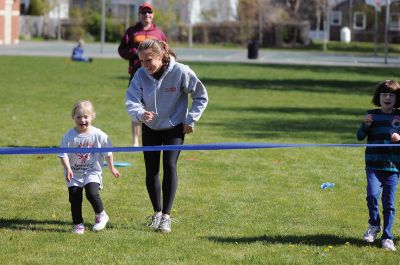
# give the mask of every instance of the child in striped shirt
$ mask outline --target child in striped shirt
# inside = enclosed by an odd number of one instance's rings
[[[395,195],[399,178],[400,161],[399,148],[389,146],[392,143],[397,143],[400,139],[399,131],[400,127],[400,90],[400,86],[396,81],[390,80],[382,81],[376,88],[371,103],[378,107],[377,109],[369,110],[357,132],[357,137],[360,141],[367,138],[367,144],[385,144],[381,147],[367,147],[365,151],[365,157],[367,185],[367,195],[366,199],[369,212],[369,226],[364,235],[364,240],[370,243],[374,241],[381,230],[381,221],[379,213],[379,202],[380,196],[382,201],[383,215],[383,219],[382,248],[394,251],[397,251],[393,241],[392,227],[394,222],[395,210]]]

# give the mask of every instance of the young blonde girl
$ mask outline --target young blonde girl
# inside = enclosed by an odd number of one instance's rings
[[[99,192],[102,187],[102,161],[105,159],[111,172],[115,177],[119,177],[120,174],[113,164],[113,156],[111,152],[105,153],[68,153],[58,154],[64,169],[64,173],[68,188],[73,224],[73,233],[79,234],[83,234],[85,230],[83,223],[82,212],[83,188],[85,191],[86,197],[91,204],[95,213],[95,223],[93,227],[93,231],[99,231],[105,228],[109,218],[105,211]],[[104,132],[97,128],[92,126],[92,122],[96,114],[93,105],[90,101],[79,101],[73,106],[72,113],[72,118],[75,123],[75,127],[69,130],[62,138],[61,147],[80,148],[92,148],[111,147],[112,145],[110,140]]]

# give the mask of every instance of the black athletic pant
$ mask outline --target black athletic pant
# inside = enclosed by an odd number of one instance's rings
[[[71,205],[71,209],[73,224],[79,224],[83,222],[82,213],[83,192],[83,188],[74,186],[68,188],[69,192],[69,200]],[[101,213],[104,209],[102,201],[100,197],[99,190],[100,185],[97,183],[89,183],[84,186],[85,192],[86,197],[91,204],[93,208],[95,213],[97,214]]]
[[[163,173],[162,188],[161,185],[159,176],[160,164],[160,159],[161,151],[145,151],[144,156],[146,171],[146,185],[153,208],[154,212],[161,212],[165,214],[170,214],[173,204],[178,183],[177,168],[177,161],[181,150],[173,150],[171,151],[163,151]],[[184,141],[183,125],[181,124],[171,129],[158,131],[151,129],[143,123],[142,128],[142,142],[143,146],[168,145],[182,145]],[[161,200],[161,195],[162,197],[162,203]]]

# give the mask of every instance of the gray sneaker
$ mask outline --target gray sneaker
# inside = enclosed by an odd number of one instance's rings
[[[154,230],[157,230],[159,227],[161,219],[161,214],[153,214],[151,218],[151,222],[148,224],[148,228],[149,227]]]
[[[377,237],[377,234],[381,231],[381,227],[379,226],[377,226],[369,225],[368,229],[365,232],[363,236],[364,240],[369,243],[370,243],[374,242]]]
[[[158,232],[165,233],[170,233],[171,231],[171,218],[167,218],[169,217],[162,216],[160,222],[160,224],[157,230]]]
[[[393,240],[389,239],[383,239],[382,242],[382,248],[385,249],[393,251],[396,251],[396,248],[394,244]]]

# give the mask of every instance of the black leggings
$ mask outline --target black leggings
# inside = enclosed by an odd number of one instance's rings
[[[165,214],[170,214],[173,204],[178,183],[177,168],[177,161],[181,150],[173,150],[171,151],[163,151],[163,173],[162,188],[161,185],[159,176],[160,164],[160,151],[145,151],[144,156],[146,171],[146,185],[153,208],[154,212],[161,212]],[[181,124],[171,129],[159,131],[153,130],[144,124],[142,126],[142,142],[143,146],[168,145],[182,145],[184,141],[183,125]],[[161,200],[161,194],[162,196],[162,203]]]
[[[79,224],[83,222],[82,213],[83,192],[83,188],[74,186],[68,188],[69,192],[69,200],[71,205],[71,209],[73,224]],[[102,201],[99,193],[100,185],[97,183],[89,183],[84,186],[86,197],[91,204],[93,208],[95,213],[97,214],[101,213],[104,209]]]

